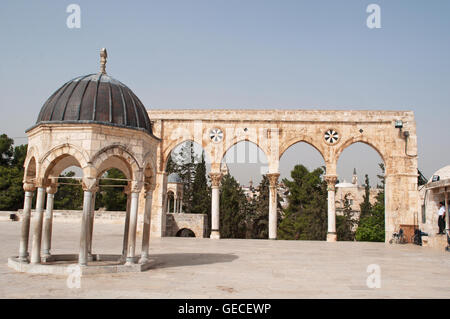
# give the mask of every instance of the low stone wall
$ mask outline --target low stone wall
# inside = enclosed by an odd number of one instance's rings
[[[439,250],[444,251],[447,246],[447,237],[444,235],[434,235],[430,236],[422,236],[422,238],[423,246],[426,247]]]
[[[125,219],[125,211],[95,211],[95,223],[118,224],[124,223]],[[53,221],[56,222],[80,223],[81,221],[82,211],[76,210],[53,210]],[[0,212],[0,220],[4,220],[9,219],[9,214],[14,213],[18,215],[16,221],[20,221],[24,210],[20,210],[16,212]],[[34,213],[34,209],[32,215],[32,217]]]
[[[171,237],[176,236],[177,232],[182,229],[189,229],[194,232],[196,238],[205,238],[207,235],[207,227],[208,223],[206,214],[196,214],[174,213],[166,213],[166,236]]]

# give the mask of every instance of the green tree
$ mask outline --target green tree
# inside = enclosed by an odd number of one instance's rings
[[[23,166],[27,150],[27,145],[21,145],[14,147],[13,139],[9,138],[5,133],[0,136],[0,210],[9,210],[14,211],[23,207],[24,193],[22,183],[24,172]]]
[[[96,197],[96,207],[100,207],[100,205],[108,211],[125,211],[127,202],[127,196],[124,192],[124,187],[101,187],[101,185],[116,185],[118,186],[123,185],[123,186],[127,185],[127,181],[113,180],[104,179],[100,181],[101,193],[101,197]],[[123,172],[115,168],[113,168],[109,170],[104,175],[105,178],[118,179],[127,179]]]
[[[372,206],[370,202],[370,184],[368,175],[366,173],[365,178],[365,183],[364,187],[365,189],[365,193],[363,196],[363,201],[360,205],[360,212],[361,210],[360,216],[360,220],[367,216],[371,215]]]
[[[174,151],[169,158],[166,170],[168,174],[174,173],[178,174],[183,185],[183,211],[186,213],[192,213],[192,208],[194,193],[193,189],[198,163],[201,163],[202,160],[195,154],[194,146],[194,142],[189,141],[182,144],[180,149],[178,151]],[[206,167],[205,172],[206,174]]]
[[[339,241],[353,241],[355,237],[355,233],[353,229],[356,223],[353,217],[353,211],[352,213],[350,202],[348,198],[348,194],[344,195],[344,199],[343,216],[336,216],[336,227],[337,237]]]
[[[384,186],[385,182],[384,177],[384,164],[379,164],[382,174],[377,176],[381,181],[381,185],[379,185],[380,190],[376,197],[376,201],[369,213],[369,214],[363,217],[360,217],[359,225],[356,231],[356,240],[358,241],[385,242],[385,197]]]
[[[303,165],[296,165],[291,173],[292,180],[284,179],[283,181],[289,189],[289,194],[288,196],[289,204],[287,208],[284,212],[284,217],[278,228],[279,239],[325,240],[327,231],[327,183],[322,179],[324,172],[323,168],[318,168],[311,172]]]
[[[240,185],[229,173],[222,178],[220,193],[220,227],[221,237],[226,238],[245,238],[246,234],[246,225],[247,199]]]
[[[0,135],[0,166],[7,167],[11,164],[12,159],[14,151],[13,146],[14,141],[5,134],[1,134],[3,135]]]
[[[81,210],[83,205],[83,191],[79,180],[74,178],[69,178],[75,176],[75,174],[72,170],[60,175],[60,177],[65,177],[58,179],[59,185],[58,190],[55,194],[54,199],[54,209],[67,210]]]
[[[202,154],[201,162],[197,164],[194,175],[194,179],[192,187],[193,192],[192,196],[191,211],[192,213],[196,213],[207,214],[210,219],[211,202],[210,193],[210,187],[208,186],[208,182],[206,174],[206,164],[204,154]]]

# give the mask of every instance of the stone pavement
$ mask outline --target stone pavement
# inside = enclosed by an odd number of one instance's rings
[[[7,258],[18,253],[20,222],[0,221],[0,298],[450,298],[450,254],[411,245],[387,245],[383,243],[292,241],[254,240],[217,240],[190,238],[174,238],[152,239],[150,243],[150,253],[156,261],[154,268],[142,273],[105,274],[84,276],[81,280],[81,288],[68,288],[65,276],[20,274],[7,267]],[[94,228],[93,252],[98,253],[121,254],[123,225],[96,224]],[[53,253],[73,253],[78,251],[80,226],[74,223],[54,223]],[[368,289],[366,282],[368,275],[367,266],[371,264],[378,264],[381,270],[381,288]]]

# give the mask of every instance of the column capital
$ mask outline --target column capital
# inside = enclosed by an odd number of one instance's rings
[[[133,193],[140,193],[142,189],[143,185],[143,183],[142,181],[138,181],[134,180],[129,184],[130,186],[130,192]]]
[[[223,176],[223,174],[219,172],[212,172],[208,175],[210,175],[211,181],[213,187],[219,187],[220,185],[221,180]]]
[[[156,186],[155,184],[151,183],[145,183],[144,185],[144,189],[146,194],[148,193],[152,193],[155,190]]]
[[[49,184],[50,183],[48,179],[46,178],[38,177],[40,178],[36,178],[35,185],[38,188],[46,188]]]
[[[278,179],[280,175],[280,173],[270,173],[266,174],[266,175],[269,180],[270,186],[271,187],[276,187],[278,183]]]
[[[337,181],[337,175],[325,175],[324,178],[327,183],[329,192],[330,191],[334,191],[335,189],[335,185]]]
[[[88,191],[93,192],[96,190],[97,186],[97,180],[96,178],[88,177],[83,177],[82,182],[82,187],[83,191]]]
[[[49,185],[46,189],[47,194],[54,194],[58,191],[57,190],[58,185],[54,183],[53,183]]]
[[[25,182],[23,185],[23,188],[25,192],[33,192],[36,188],[35,184],[33,183],[29,183]]]

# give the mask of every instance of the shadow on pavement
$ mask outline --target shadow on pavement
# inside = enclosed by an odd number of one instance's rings
[[[238,256],[230,254],[204,253],[175,253],[173,254],[151,254],[150,258],[155,260],[155,265],[151,268],[165,268],[185,266],[191,266],[209,264],[231,262],[238,258]]]

